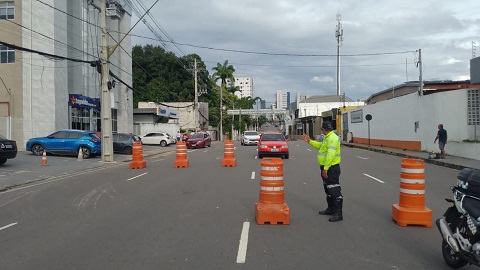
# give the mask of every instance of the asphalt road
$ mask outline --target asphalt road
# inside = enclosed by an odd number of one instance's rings
[[[354,148],[342,147],[341,181],[344,201],[344,220],[336,223],[328,223],[328,217],[318,215],[318,211],[325,209],[325,198],[316,163],[316,150],[301,141],[290,142],[290,159],[284,161],[285,200],[290,209],[291,225],[258,225],[255,220],[255,204],[259,199],[260,160],[256,159],[256,146],[236,146],[237,167],[220,167],[223,156],[223,144],[216,142],[210,148],[188,151],[189,168],[174,168],[175,151],[147,157],[147,169],[130,170],[126,161],[105,166],[96,166],[70,174],[64,174],[18,186],[0,194],[0,258],[2,269],[447,269],[441,254],[441,237],[435,227],[412,226],[400,227],[392,219],[392,204],[399,202],[399,176],[402,158]],[[427,184],[426,206],[432,210],[434,219],[440,216],[449,205],[443,199],[451,196],[449,186],[455,184],[458,171],[426,163],[425,168]],[[475,269],[471,265],[463,269]]]

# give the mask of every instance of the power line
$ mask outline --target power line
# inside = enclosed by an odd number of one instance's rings
[[[193,47],[198,48],[211,50],[231,52],[249,54],[267,55],[274,56],[286,56],[307,57],[336,57],[336,54],[301,54],[279,53],[262,52],[254,51],[250,51],[238,50],[218,48],[206,46],[192,45],[193,44],[175,42],[162,40],[163,42],[167,42],[174,43],[178,45]],[[374,56],[389,55],[402,54],[413,53],[416,51],[413,50],[409,51],[387,52],[370,53],[352,54],[343,54],[339,56],[345,57],[368,56]],[[156,40],[155,39],[148,37],[143,36],[139,35],[131,34],[129,35],[133,36],[152,40]]]

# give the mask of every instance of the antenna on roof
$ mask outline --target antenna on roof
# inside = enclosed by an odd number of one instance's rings
[[[341,24],[341,14],[339,13],[337,13],[336,17],[337,21],[337,25],[336,29],[335,36],[337,40],[337,93],[336,91],[337,96],[340,96],[340,47],[343,40],[343,30]]]

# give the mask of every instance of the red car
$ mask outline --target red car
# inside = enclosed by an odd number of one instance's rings
[[[258,143],[258,158],[260,159],[266,156],[279,156],[288,159],[289,157],[289,150],[286,138],[282,133],[276,132],[266,132],[261,134]]]
[[[211,145],[211,139],[209,134],[205,132],[199,132],[191,135],[186,142],[186,145],[188,149],[193,148],[203,148],[208,146],[209,148]]]

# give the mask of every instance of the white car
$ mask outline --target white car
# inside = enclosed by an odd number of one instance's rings
[[[163,146],[167,146],[171,144],[175,144],[175,138],[167,133],[161,132],[150,132],[140,137],[142,142],[142,144],[151,144]]]
[[[243,131],[241,137],[241,144],[244,145],[257,145],[260,138],[260,136],[258,132],[256,131]]]

